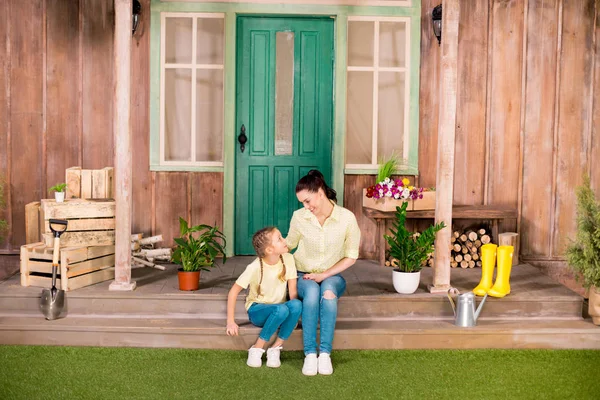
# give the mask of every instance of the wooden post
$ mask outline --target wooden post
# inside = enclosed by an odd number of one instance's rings
[[[115,152],[114,158],[115,170],[115,202],[116,206],[115,215],[115,281],[110,285],[109,290],[126,291],[134,290],[136,286],[135,282],[131,281],[131,242],[132,188],[132,170],[130,108],[131,55],[132,19],[132,0],[114,0],[115,6],[114,61],[114,112],[113,121]]]
[[[459,0],[443,0],[441,55],[441,84],[439,107],[436,194],[435,222],[439,223],[443,221],[447,226],[436,234],[433,283],[429,288],[431,293],[447,292],[450,287],[450,247],[452,230],[452,216],[456,117],[457,81],[458,32],[459,24]]]
[[[514,232],[505,232],[498,235],[498,245],[501,246],[510,245],[508,246],[513,246],[513,252],[512,265],[519,265],[519,234]]]

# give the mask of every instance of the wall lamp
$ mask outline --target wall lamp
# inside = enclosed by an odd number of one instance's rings
[[[132,7],[132,35],[134,35],[136,31],[139,24],[139,22],[141,11],[141,3],[137,0],[133,0]]]
[[[434,8],[432,14],[432,22],[434,34],[438,40],[438,44],[441,45],[442,27],[442,4],[440,4]]]

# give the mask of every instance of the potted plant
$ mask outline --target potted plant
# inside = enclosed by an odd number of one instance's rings
[[[390,255],[392,258],[394,268],[393,275],[393,283],[394,287],[398,293],[407,294],[414,293],[418,287],[420,280],[420,272],[423,264],[433,249],[436,233],[446,227],[443,221],[439,224],[430,226],[419,234],[408,231],[405,226],[406,214],[408,203],[404,203],[401,207],[396,207],[395,219],[393,223],[393,227],[390,231],[391,235],[383,235],[390,246]]]
[[[201,270],[208,271],[215,266],[215,260],[220,254],[224,264],[226,260],[225,252],[226,240],[224,235],[216,226],[204,225],[203,224],[190,227],[187,221],[180,217],[180,233],[181,237],[173,239],[176,244],[172,256],[172,261],[182,266],[178,270],[179,289],[189,291],[198,290]]]
[[[400,179],[393,179],[392,176],[397,170],[399,163],[398,159],[394,154],[386,162],[381,164],[378,170],[377,179],[377,183],[363,190],[363,206],[381,211],[395,211],[396,207],[404,203],[408,203],[407,208],[412,211],[413,200],[423,197],[421,193],[424,190],[411,186],[408,178]]]
[[[65,192],[67,185],[66,183],[57,183],[57,184],[49,188],[49,192],[54,192],[56,202],[64,202],[65,196]]]
[[[595,196],[590,184],[590,180],[589,176],[585,176],[583,185],[577,188],[577,224],[576,237],[567,247],[566,254],[569,266],[575,273],[576,277],[582,284],[585,288],[589,288],[589,313],[593,320],[594,324],[600,325],[600,203]]]

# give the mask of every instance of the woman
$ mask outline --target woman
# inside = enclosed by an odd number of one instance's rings
[[[290,225],[289,235],[286,239],[289,249],[298,248],[294,255],[298,274],[298,298],[303,301],[302,324],[305,359],[302,371],[304,375],[331,375],[333,371],[330,357],[337,314],[337,300],[345,292],[346,282],[340,273],[354,264],[358,256],[360,232],[355,216],[352,212],[336,204],[336,192],[327,185],[322,174],[316,170],[311,170],[307,175],[300,179],[296,187],[296,196],[305,207],[294,212]],[[317,325],[320,319],[320,332],[319,355],[317,359]]]

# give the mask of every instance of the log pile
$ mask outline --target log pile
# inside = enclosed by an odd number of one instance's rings
[[[468,268],[481,267],[480,252],[479,248],[483,245],[491,242],[491,238],[484,228],[473,230],[467,230],[462,232],[458,231],[454,231],[451,238],[451,267],[455,268],[459,267],[464,268]]]
[[[161,270],[166,270],[164,266],[156,264],[155,261],[171,262],[172,248],[155,248],[156,244],[163,241],[162,235],[153,236],[144,238],[142,233],[137,234],[132,234],[131,239],[132,262],[141,266],[149,267]]]

